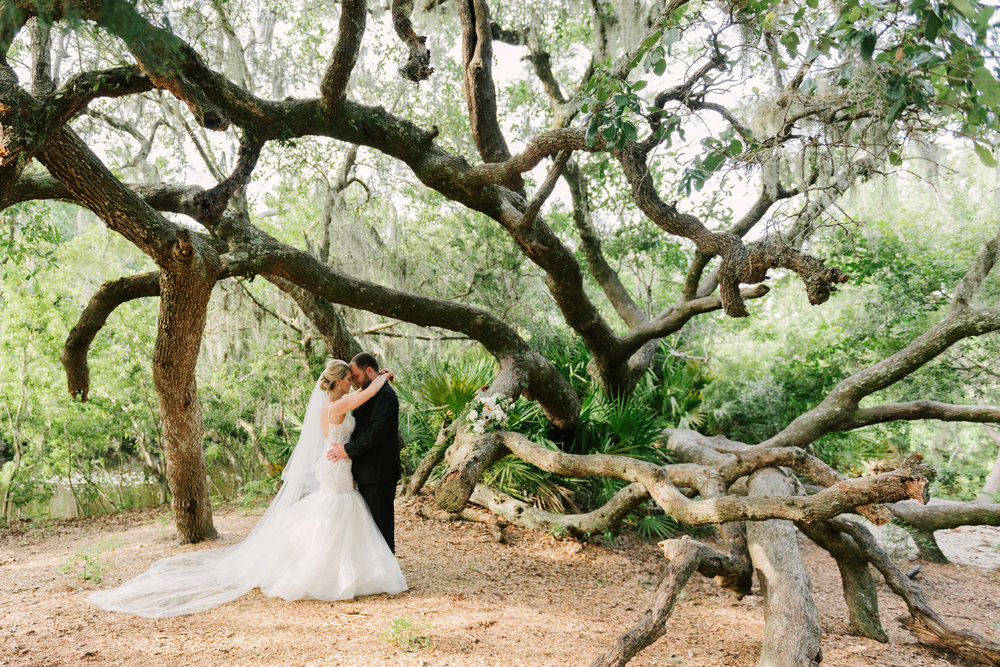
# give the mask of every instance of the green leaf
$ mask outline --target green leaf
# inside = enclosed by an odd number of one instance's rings
[[[649,35],[646,39],[644,39],[641,44],[642,48],[647,49],[654,45],[660,38],[662,36],[663,32],[662,28]]]
[[[638,134],[637,129],[632,123],[628,122],[622,122],[622,132],[625,137],[629,140],[635,142],[638,138]]]
[[[970,19],[977,19],[977,14],[975,6],[967,0],[950,0],[949,4],[959,11],[966,17]]]
[[[886,118],[887,122],[892,123],[904,109],[906,106],[906,101],[905,97],[900,97],[890,108]]]
[[[602,135],[605,140],[609,142],[614,140],[618,133],[618,131],[615,125],[610,125],[604,129]]]
[[[620,109],[626,108],[629,104],[629,100],[628,96],[623,94],[618,94],[620,95],[615,95],[614,99],[616,106]]]
[[[998,166],[998,162],[996,158],[988,147],[978,143],[975,143],[974,149],[981,162],[988,167],[993,168]]]
[[[725,156],[720,153],[712,153],[705,158],[702,164],[703,169],[707,172],[714,172],[725,162]]]
[[[932,42],[936,40],[939,30],[942,24],[942,19],[934,12],[932,11],[927,13],[924,28],[924,37],[927,41]]]
[[[596,141],[598,135],[599,129],[599,123],[595,120],[590,123],[587,130],[585,140],[587,147],[593,147]]]
[[[648,82],[644,80],[638,80],[631,85],[631,89],[634,93],[643,89],[647,86]]]
[[[658,76],[662,75],[665,71],[666,67],[666,61],[661,59],[653,65],[653,69],[654,73]]]
[[[871,60],[876,44],[877,35],[871,30],[867,30],[863,32],[860,47],[860,54],[863,60]]]

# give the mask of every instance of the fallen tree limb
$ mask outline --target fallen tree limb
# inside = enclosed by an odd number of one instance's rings
[[[532,442],[518,432],[487,433],[492,453],[506,448],[517,457],[546,471],[569,476],[604,476],[642,483],[656,502],[669,514],[679,521],[692,525],[714,524],[745,520],[785,519],[795,521],[817,521],[832,517],[860,506],[906,498],[912,498],[927,502],[927,482],[934,477],[934,470],[923,464],[920,454],[911,455],[898,470],[871,477],[845,479],[813,496],[770,497],[766,496],[743,498],[728,496],[691,501],[681,493],[677,486],[698,487],[697,477],[717,473],[705,467],[679,464],[662,466],[626,457],[600,454],[577,455],[546,449]]]

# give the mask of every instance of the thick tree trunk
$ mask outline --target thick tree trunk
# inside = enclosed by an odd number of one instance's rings
[[[438,507],[449,512],[460,512],[465,506],[476,486],[478,480],[485,470],[507,453],[502,438],[496,434],[487,434],[483,436],[475,436],[460,429],[455,442],[448,450],[445,455],[449,465],[449,471],[438,487],[435,496]]]
[[[197,394],[195,370],[203,331],[205,326],[207,305],[215,280],[208,280],[194,271],[175,272],[163,270],[160,275],[161,293],[158,327],[153,360],[153,377],[163,420],[167,475],[178,534],[182,543],[198,542],[216,535],[211,513],[202,438],[204,430],[203,416]]]
[[[820,632],[817,609],[813,600],[810,581],[804,567],[798,545],[797,531],[791,522],[779,520],[769,520],[749,523],[747,530],[750,556],[765,600],[765,622],[763,644],[757,667],[792,667],[816,665],[821,661]],[[794,487],[790,480],[778,469],[768,468],[755,472],[749,479],[750,496],[794,496]]]

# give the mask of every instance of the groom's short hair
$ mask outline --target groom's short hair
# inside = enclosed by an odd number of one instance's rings
[[[362,352],[354,356],[351,363],[355,365],[363,372],[365,368],[371,368],[376,371],[380,370],[378,363],[374,356],[366,352]]]

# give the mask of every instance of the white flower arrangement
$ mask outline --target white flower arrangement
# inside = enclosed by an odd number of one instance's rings
[[[466,416],[470,426],[471,433],[480,434],[493,430],[502,430],[508,422],[510,410],[514,402],[508,397],[498,394],[490,396],[479,394],[470,402],[471,408]]]

